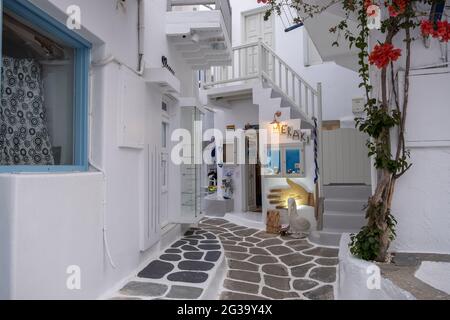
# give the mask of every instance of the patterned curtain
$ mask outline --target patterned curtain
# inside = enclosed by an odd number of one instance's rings
[[[33,59],[17,59],[9,57],[3,57],[2,61],[1,78],[0,128],[0,165],[54,165],[54,160],[47,125],[46,111],[44,105],[43,88],[41,78],[41,66]]]

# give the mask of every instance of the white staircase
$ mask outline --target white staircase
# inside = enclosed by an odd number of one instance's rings
[[[337,185],[333,186],[324,186],[324,195],[325,199],[324,204],[323,231],[315,231],[311,233],[310,240],[315,243],[327,246],[338,246],[342,233],[358,233],[366,223],[365,213],[364,209],[371,194],[371,187],[362,185]]]
[[[221,66],[215,67],[205,70],[205,77],[203,85],[204,89],[220,89],[228,88],[232,91],[240,85],[243,86],[250,83],[257,83],[256,87],[252,86],[254,99],[256,104],[278,103],[278,108],[290,108],[290,119],[301,119],[303,123],[313,126],[314,118],[318,119],[320,125],[322,114],[322,97],[320,84],[315,88],[308,83],[299,75],[268,46],[261,41],[257,42],[244,45],[233,48],[232,61],[230,66]]]
[[[287,106],[286,101],[282,97],[278,96],[276,92],[270,87],[264,87],[262,84],[253,86],[253,104],[259,105],[259,109],[260,121],[264,122],[273,119],[273,115],[278,111],[281,111],[281,116],[278,120],[282,122],[287,121],[291,119],[295,119],[295,113],[293,108]]]

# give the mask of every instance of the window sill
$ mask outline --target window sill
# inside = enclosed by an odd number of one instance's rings
[[[281,175],[261,175],[262,177],[267,178],[306,178],[306,175],[302,174],[287,174],[283,175],[279,174]]]
[[[15,174],[38,173],[44,174],[48,173],[71,173],[88,172],[88,166],[0,166],[0,174]]]

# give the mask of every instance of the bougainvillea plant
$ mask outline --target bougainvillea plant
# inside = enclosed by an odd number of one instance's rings
[[[373,196],[369,198],[366,210],[367,224],[357,235],[352,235],[350,246],[351,252],[356,256],[366,260],[387,261],[389,245],[395,239],[397,222],[391,212],[392,204],[396,181],[410,169],[409,151],[406,147],[404,135],[408,105],[409,79],[411,66],[412,42],[416,40],[413,35],[416,28],[420,28],[420,34],[423,39],[434,38],[442,42],[448,42],[450,38],[450,26],[445,17],[434,13],[430,8],[443,4],[445,0],[334,0],[322,1],[317,6],[315,1],[301,0],[256,0],[271,7],[266,13],[266,19],[273,13],[281,14],[284,5],[297,11],[299,15],[295,22],[303,22],[320,14],[333,6],[341,6],[344,18],[329,31],[337,34],[337,39],[332,45],[337,47],[344,38],[351,48],[356,47],[358,52],[359,75],[361,79],[360,87],[365,89],[366,104],[364,116],[356,119],[357,128],[370,136],[367,145],[369,151],[368,155],[374,159],[374,164],[379,173],[376,188]],[[372,30],[367,23],[377,11],[380,12],[380,30]],[[401,89],[402,98],[400,102],[397,81],[397,70],[404,70],[404,84]],[[369,35],[381,40],[370,49],[369,43]],[[379,73],[379,77],[375,77],[379,83],[371,83],[371,72]],[[356,30],[349,27],[349,19],[357,20]],[[397,43],[403,42],[400,49],[394,46],[394,37]],[[392,145],[391,135],[396,135],[396,145]],[[374,84],[380,87],[375,95]]]

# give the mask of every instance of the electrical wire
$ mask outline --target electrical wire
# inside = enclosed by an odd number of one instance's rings
[[[93,72],[91,67],[90,74],[90,88],[89,111],[88,125],[89,127],[89,144],[88,161],[90,166],[102,174],[103,185],[102,204],[102,224],[103,242],[105,250],[106,255],[110,264],[113,269],[116,269],[117,267],[112,257],[108,240],[107,231],[108,230],[107,225],[106,212],[107,202],[106,198],[107,178],[105,171],[93,160],[92,153],[92,138],[93,116],[93,94],[92,96],[93,88]]]
[[[288,10],[290,15],[292,19],[293,24],[295,21],[294,17],[292,13],[292,12],[291,8],[292,9],[288,2],[288,0],[285,0],[285,2],[289,9]]]
[[[286,17],[287,23],[289,25],[291,24],[289,20],[289,18],[286,12],[285,6],[282,4],[281,7],[285,17]],[[284,26],[284,22],[283,24],[285,29],[287,28],[285,24]],[[281,18],[281,15],[280,16]]]

